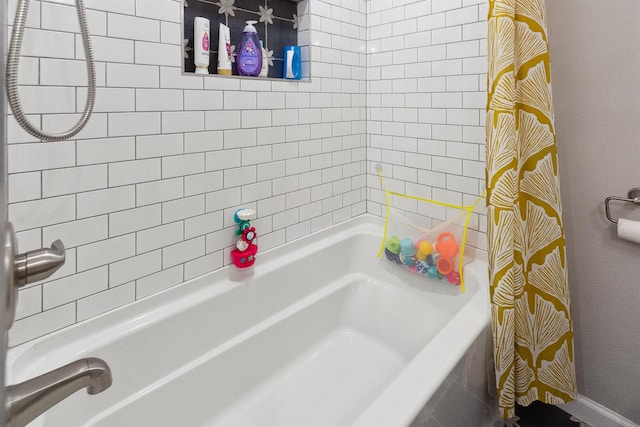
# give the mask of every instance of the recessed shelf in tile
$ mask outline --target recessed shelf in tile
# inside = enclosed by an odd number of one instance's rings
[[[183,0],[183,70],[186,74],[195,73],[194,56],[194,18],[200,16],[210,20],[210,57],[209,74],[221,77],[229,77],[216,74],[218,55],[218,33],[220,22],[230,27],[232,59],[232,74],[237,77],[238,73],[235,63],[236,52],[246,21],[251,20],[259,21],[255,26],[267,52],[269,67],[268,78],[282,79],[284,60],[284,47],[288,45],[300,45],[302,53],[302,68],[303,80],[308,80],[309,74],[308,0]]]

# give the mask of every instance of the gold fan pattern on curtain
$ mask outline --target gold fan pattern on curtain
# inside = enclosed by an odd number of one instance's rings
[[[562,224],[556,147],[544,0],[490,0],[488,42],[489,69],[488,74],[487,141],[486,159],[491,309],[492,313],[496,375],[500,410],[505,419],[514,418],[514,401],[525,406],[536,400],[554,404],[566,403],[575,397],[576,387],[573,348],[573,338],[567,277],[564,230]]]

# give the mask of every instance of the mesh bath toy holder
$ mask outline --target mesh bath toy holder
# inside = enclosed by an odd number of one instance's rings
[[[380,166],[376,166],[376,170],[380,179],[381,186],[385,193],[386,209],[384,232],[378,257],[384,265],[408,270],[429,279],[436,280],[460,287],[461,292],[465,292],[463,269],[466,264],[472,260],[465,253],[468,230],[472,214],[478,203],[484,198],[484,193],[472,205],[462,206],[390,191],[386,188]],[[392,206],[395,197],[407,200],[415,200],[418,205],[418,214],[403,211]],[[447,219],[436,219],[428,214],[439,210],[438,215]]]

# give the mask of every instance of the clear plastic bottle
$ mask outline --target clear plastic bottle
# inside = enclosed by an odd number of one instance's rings
[[[257,76],[260,74],[262,67],[262,49],[261,49],[258,36],[257,31],[253,25],[257,23],[257,21],[246,21],[247,24],[243,31],[237,56],[237,67],[239,75],[246,76]]]
[[[259,75],[261,77],[268,77],[268,69],[269,67],[267,57],[267,52],[265,48],[264,47],[263,42],[264,41],[260,40],[260,44],[262,52],[262,64],[261,71]]]

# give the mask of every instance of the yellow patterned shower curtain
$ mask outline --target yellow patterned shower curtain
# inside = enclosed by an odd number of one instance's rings
[[[534,399],[553,404],[565,403],[575,398],[576,388],[572,329],[558,172],[544,0],[490,0],[488,24],[488,56],[489,60],[486,159],[491,309],[492,313],[495,364],[500,412],[505,419],[514,419],[514,404],[529,405]]]

